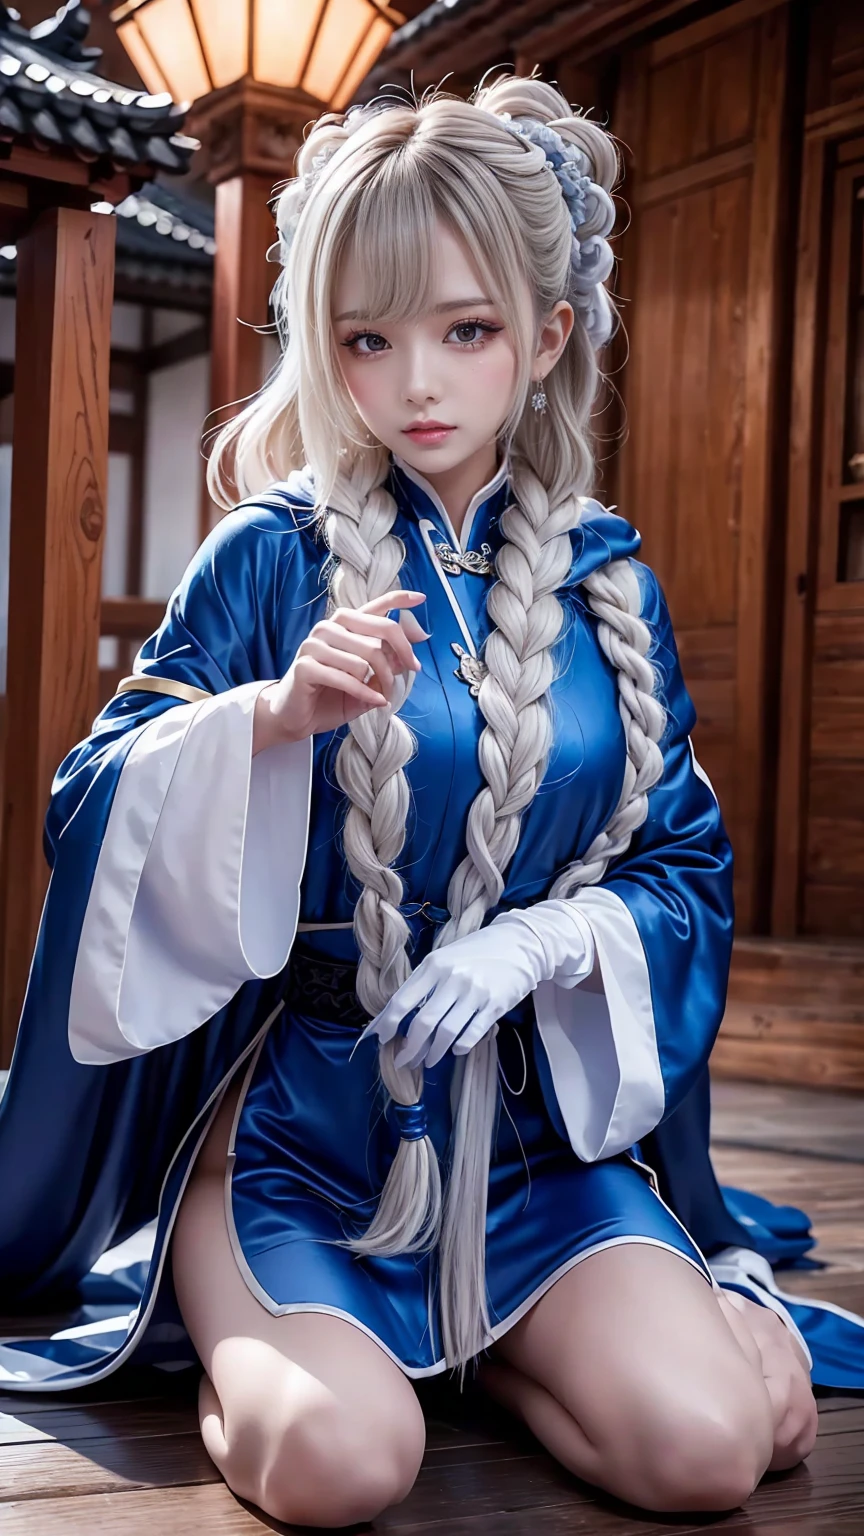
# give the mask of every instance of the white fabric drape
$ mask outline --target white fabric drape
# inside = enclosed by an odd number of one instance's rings
[[[665,1106],[665,1091],[658,1051],[647,962],[636,924],[626,904],[617,895],[601,886],[591,886],[569,899],[575,911],[590,925],[604,991],[600,992],[543,981],[534,991],[534,1006],[540,1037],[548,1059],[556,1097],[573,1149],[584,1162],[609,1157],[628,1149],[660,1121]]]
[[[306,859],[312,770],[312,740],[276,745],[252,757],[254,703],[266,681],[235,688],[202,703],[177,705],[148,724],[137,736],[121,771],[85,914],[71,991],[68,1038],[73,1056],[82,1063],[96,1064],[125,1059],[185,1036],[227,1004],[246,980],[274,976],[286,965],[297,929],[300,883]]]

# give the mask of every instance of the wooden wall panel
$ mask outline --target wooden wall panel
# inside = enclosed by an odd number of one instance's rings
[[[816,614],[813,633],[813,659],[810,686],[809,774],[805,824],[804,871],[802,926],[805,933],[820,936],[864,936],[864,693],[864,621],[860,612]]]
[[[750,28],[737,30],[706,45],[661,62],[662,49],[654,53],[655,66],[650,75],[647,133],[644,149],[646,175],[651,177],[700,161],[752,139],[758,55]]]
[[[664,584],[698,715],[696,749],[717,790],[735,847],[739,924],[745,932],[767,921],[770,845],[771,693],[778,646],[766,591],[780,513],[774,486],[779,305],[780,216],[785,182],[786,8],[781,4],[754,17],[751,6],[732,6],[707,29],[699,24],[637,51],[627,60],[613,122],[625,121],[630,149],[626,193],[635,209],[622,274],[631,349],[623,386],[630,430],[620,469],[620,505],[643,535],[644,555]]]

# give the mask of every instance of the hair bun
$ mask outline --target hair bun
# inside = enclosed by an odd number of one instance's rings
[[[601,127],[574,109],[558,89],[543,80],[504,76],[489,86],[481,86],[473,98],[474,105],[496,116],[524,117],[553,128],[565,142],[577,146],[586,158],[585,172],[608,194],[616,185],[620,172],[619,156],[612,136]]]

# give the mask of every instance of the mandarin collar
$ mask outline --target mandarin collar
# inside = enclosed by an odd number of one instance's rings
[[[489,481],[480,488],[471,499],[463,521],[461,538],[457,536],[449,516],[439,495],[430,482],[421,473],[395,453],[391,453],[391,474],[398,501],[415,515],[430,517],[457,551],[471,548],[474,534],[488,532],[488,519],[503,511],[507,503],[508,489],[508,461],[504,458]]]

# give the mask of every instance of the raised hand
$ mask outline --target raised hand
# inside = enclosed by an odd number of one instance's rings
[[[254,724],[253,753],[280,741],[297,741],[323,731],[333,730],[372,708],[380,708],[391,701],[396,674],[421,670],[411,643],[430,638],[409,610],[425,600],[425,593],[396,588],[373,599],[358,609],[341,608],[315,625],[301,645],[285,677],[263,689],[257,701]],[[392,608],[402,610],[398,622],[385,616]]]

